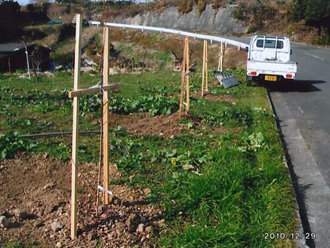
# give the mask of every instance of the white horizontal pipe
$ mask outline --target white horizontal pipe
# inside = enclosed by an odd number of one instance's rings
[[[248,45],[244,43],[228,39],[215,36],[198,34],[189,32],[171,29],[155,27],[145,26],[136,25],[132,25],[116,23],[110,23],[107,22],[103,23],[104,26],[113,27],[124,28],[141,30],[142,32],[146,30],[149,31],[153,31],[162,33],[166,33],[179,35],[187,37],[192,37],[196,39],[208,40],[212,43],[215,42],[219,42],[219,43],[223,42],[227,44],[229,44],[233,46],[237,46],[240,49],[244,49],[248,48]],[[93,21],[88,21],[89,25],[94,25],[98,26],[102,25],[102,23],[101,22]]]

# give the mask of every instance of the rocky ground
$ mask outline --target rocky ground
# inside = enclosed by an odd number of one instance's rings
[[[101,193],[99,193],[99,204],[97,208],[96,191],[98,176],[98,165],[85,163],[78,166],[78,208],[79,212],[78,229],[78,239],[70,240],[70,206],[71,184],[71,162],[64,163],[48,158],[46,154],[29,156],[22,154],[15,159],[2,161],[0,167],[0,219],[0,246],[9,242],[19,242],[24,244],[28,247],[134,247],[155,247],[153,240],[157,238],[160,230],[165,224],[161,211],[155,206],[150,205],[146,199],[151,190],[147,188],[135,190],[125,185],[111,185],[110,189],[114,192],[110,205],[103,205],[101,201]],[[111,170],[112,178],[121,176],[116,167],[112,165]]]

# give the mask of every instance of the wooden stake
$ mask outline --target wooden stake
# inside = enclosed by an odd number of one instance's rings
[[[222,71],[222,64],[223,50],[223,43],[221,42],[220,52],[219,56],[218,65],[218,71]]]
[[[182,66],[181,73],[181,88],[180,97],[179,112],[180,118],[181,118],[184,106],[184,87],[185,79],[186,69],[185,71],[186,65],[186,43],[184,40],[184,46],[182,62],[181,68]]]
[[[79,98],[74,96],[73,103],[73,122],[72,145],[72,183],[71,190],[72,188],[71,198],[72,196],[71,203],[71,238],[73,239],[77,237],[77,175],[78,155],[78,151],[79,131],[78,133],[79,125]],[[79,89],[80,76],[81,56],[81,29],[82,25],[81,18],[80,14],[77,14],[76,19],[76,29],[75,52],[75,57],[74,80],[74,91]]]
[[[104,90],[103,95],[103,188],[105,189],[104,196],[104,203],[109,205],[109,195],[107,192],[109,189],[109,92]],[[104,27],[104,35],[105,41],[104,39],[103,71],[103,87],[108,86],[109,84],[109,28]]]
[[[227,42],[226,45],[221,47],[221,51],[222,55],[221,60],[221,71],[225,70],[224,69],[224,65],[225,53],[227,45]]]
[[[208,44],[206,40],[205,47],[205,79],[206,83],[205,81],[206,86],[205,91],[208,92]]]
[[[186,46],[186,79],[186,113],[188,113],[190,109],[190,80],[189,76],[190,66],[189,49],[189,41],[188,37],[185,38]]]
[[[205,40],[204,39],[203,52],[203,57],[202,72],[202,85],[201,94],[202,98],[204,95],[204,91],[205,77],[205,66],[206,62],[205,64],[206,58],[205,56],[206,52],[206,45],[207,41]]]

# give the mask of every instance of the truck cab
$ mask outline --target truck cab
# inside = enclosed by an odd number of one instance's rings
[[[259,36],[253,36],[251,39],[248,51],[247,68],[247,82],[262,80],[269,81],[280,81],[284,79],[294,80],[296,75],[297,69],[297,62],[291,62],[290,59],[292,52],[289,39],[287,37],[277,36]]]

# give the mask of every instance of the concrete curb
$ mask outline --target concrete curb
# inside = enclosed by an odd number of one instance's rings
[[[282,132],[279,122],[278,116],[277,116],[275,108],[270,95],[269,91],[267,89],[267,92],[268,102],[272,111],[276,118],[274,122],[275,122],[274,125],[279,131],[282,144],[285,154],[285,160],[284,164],[288,169],[290,177],[290,181],[293,187],[293,192],[292,192],[294,196],[295,210],[298,222],[298,233],[300,234],[304,233],[302,218],[300,210],[301,209],[298,203],[298,196],[297,192],[298,192],[296,179],[294,177],[293,173],[293,168],[290,166],[288,154]],[[298,248],[308,248],[310,247],[306,244],[306,240],[304,235],[303,234],[301,239],[297,239],[296,242]]]

